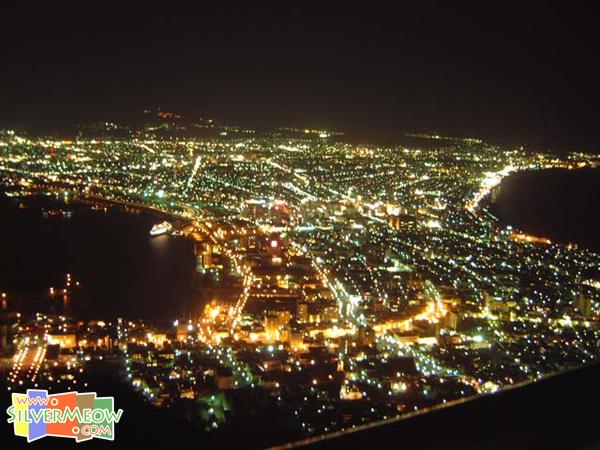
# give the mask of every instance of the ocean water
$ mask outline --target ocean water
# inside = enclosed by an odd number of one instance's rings
[[[193,243],[187,239],[166,236],[150,237],[149,231],[153,224],[163,220],[147,213],[130,213],[113,208],[106,211],[93,211],[88,207],[74,205],[66,206],[74,211],[71,218],[55,217],[43,218],[40,208],[65,207],[60,203],[40,198],[24,202],[25,208],[19,209],[17,203],[4,197],[0,201],[0,291],[9,292],[9,298],[19,302],[20,309],[60,311],[64,305],[66,312],[77,317],[107,319],[117,317],[140,318],[155,322],[171,320],[201,311],[204,301],[202,291],[194,288],[195,259]],[[73,280],[81,282],[82,288],[73,298],[72,304],[60,305],[48,301],[49,286],[63,287],[67,273],[71,274]]]
[[[574,243],[579,246],[600,253],[600,169],[586,169],[572,170],[552,169],[539,171],[524,171],[513,174],[505,179],[491,197],[491,212],[498,217],[502,225],[511,225],[535,235],[547,237],[557,242],[566,243]]]

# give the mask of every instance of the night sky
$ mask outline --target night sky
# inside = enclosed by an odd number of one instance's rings
[[[457,6],[453,2],[379,10],[367,2],[362,7],[323,7],[324,3],[305,4],[295,9],[193,9],[168,2],[123,10],[123,6],[87,3],[78,10],[72,7],[0,7],[0,53],[0,125],[35,130],[54,130],[96,120],[136,121],[145,107],[181,112],[186,118],[211,117],[221,122],[253,126],[306,126],[397,135],[407,131],[431,131],[597,151],[600,147],[598,42],[594,12],[565,2],[566,11],[553,6],[481,3],[477,6]]]

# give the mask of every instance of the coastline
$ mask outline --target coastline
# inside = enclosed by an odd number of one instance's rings
[[[509,226],[514,230],[537,239],[547,240],[562,246],[579,249],[595,253],[600,252],[600,240],[594,238],[593,234],[594,224],[597,220],[592,209],[587,206],[596,196],[593,191],[600,192],[595,181],[600,180],[600,167],[580,167],[576,168],[558,167],[549,168],[528,168],[513,172],[496,185],[482,200],[479,207],[481,211],[493,218],[498,228],[505,228]]]
[[[150,225],[165,218],[187,224],[181,216],[164,210],[98,197],[70,197],[66,204],[61,196],[55,199],[52,195],[48,200],[62,205],[71,203],[76,210],[72,218],[41,218],[37,205],[28,208],[29,212],[17,213],[18,199],[5,197],[7,208],[14,209],[16,216],[5,225],[6,257],[4,270],[7,292],[18,294],[15,300],[22,297],[42,299],[49,286],[55,286],[66,273],[72,273],[83,285],[90,309],[79,310],[77,314],[102,319],[109,319],[121,315],[158,324],[166,318],[172,320],[182,314],[201,311],[205,300],[189,302],[193,298],[204,297],[202,289],[194,283],[195,269],[194,244],[187,239],[154,237],[149,236]],[[109,206],[100,216],[92,210],[91,205]],[[27,243],[16,246],[9,243],[15,240]],[[47,202],[46,197],[40,196],[38,201]],[[23,275],[18,274],[16,267],[21,267]],[[160,300],[164,295],[166,301],[164,306]],[[144,308],[139,309],[140,302],[144,303]],[[47,261],[53,261],[47,268]]]

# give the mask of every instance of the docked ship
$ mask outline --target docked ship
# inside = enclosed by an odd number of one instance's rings
[[[167,221],[162,222],[162,223],[154,225],[150,231],[150,235],[152,236],[156,236],[168,233],[173,229],[172,224]]]

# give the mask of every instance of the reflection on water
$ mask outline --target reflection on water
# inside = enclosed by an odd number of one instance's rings
[[[49,286],[60,286],[68,272],[84,286],[83,292],[62,306],[69,307],[80,317],[107,318],[119,316],[148,319],[154,321],[169,320],[201,311],[204,301],[202,291],[193,288],[195,267],[192,241],[166,236],[150,237],[148,232],[157,219],[144,213],[133,214],[112,210],[93,211],[89,208],[75,207],[73,217],[42,217],[39,200],[26,202],[27,208],[20,209],[3,198],[0,205],[1,218],[0,225],[0,290],[15,292],[33,307],[40,297],[47,299]]]

